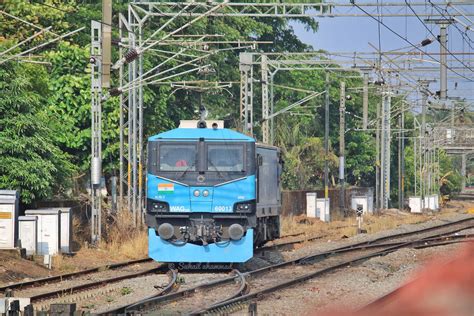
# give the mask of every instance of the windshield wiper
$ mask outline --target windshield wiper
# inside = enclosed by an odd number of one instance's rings
[[[224,178],[224,177],[220,171],[218,169],[209,158],[208,160],[208,164],[212,165],[210,166],[213,167],[218,174],[219,177]]]
[[[189,171],[195,166],[195,162],[194,164],[187,167],[183,172],[177,179],[178,180],[183,178],[187,173]]]

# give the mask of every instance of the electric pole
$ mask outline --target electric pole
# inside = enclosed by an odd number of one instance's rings
[[[363,76],[363,129],[366,130],[367,130],[368,120],[368,73],[364,73]]]
[[[380,199],[381,201],[380,194],[381,190],[380,189],[380,134],[381,110],[381,106],[380,102],[377,102],[376,133],[376,162],[375,166],[376,170],[376,183],[375,194],[376,208],[378,211],[381,207]]]
[[[390,194],[390,157],[391,149],[390,151],[391,118],[391,93],[388,88],[384,88],[383,94],[382,107],[382,116],[381,153],[381,207],[386,210],[389,206]]]
[[[399,210],[403,212],[404,206],[404,175],[405,171],[404,156],[404,111],[402,108],[399,118],[399,131],[398,154],[398,186]]]
[[[325,83],[326,87],[325,102],[325,133],[324,138],[325,154],[325,158],[324,181],[324,187],[325,205],[327,202],[328,196],[329,174],[329,167],[328,163],[329,155],[329,112],[330,94],[329,96],[330,90],[330,83],[329,74],[330,73],[326,72],[326,78]]]
[[[425,19],[425,22],[439,25],[440,29],[440,34],[438,39],[440,46],[440,85],[439,96],[441,100],[447,100],[447,68],[448,70],[447,61],[447,27],[451,24],[455,22],[454,19],[438,18],[440,19],[431,18],[429,19]]]
[[[346,99],[345,82],[341,80],[340,85],[340,109],[339,107],[340,115],[340,121],[339,142],[340,140],[339,149],[340,154],[339,161],[339,169],[340,191],[340,212],[345,215],[345,158],[345,113],[346,109],[345,104]]]
[[[442,23],[444,24],[440,24],[440,34],[439,38],[440,46],[440,100],[446,100],[447,96],[447,40],[447,24]]]
[[[112,19],[112,0],[102,0],[102,88],[110,88],[110,79],[111,57],[111,53]]]

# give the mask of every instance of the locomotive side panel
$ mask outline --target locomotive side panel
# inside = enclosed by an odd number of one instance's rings
[[[275,216],[280,214],[281,204],[280,175],[281,171],[280,156],[278,148],[259,145],[258,144],[256,149],[257,157],[257,176],[258,180],[257,201],[257,217],[268,216]]]

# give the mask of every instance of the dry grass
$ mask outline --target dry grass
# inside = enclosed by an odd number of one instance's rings
[[[148,244],[147,229],[138,227],[135,229],[132,216],[130,212],[123,212],[118,215],[114,224],[108,230],[107,240],[99,245],[99,248],[109,253],[114,256],[122,257],[128,259],[133,259],[142,258],[146,256],[148,252]]]
[[[328,223],[323,222],[318,219],[308,218],[303,215],[301,216],[295,216],[285,217],[281,219],[282,227],[282,235],[300,233],[304,233],[308,236],[323,236],[328,239],[332,240],[337,239],[354,236],[357,232],[357,222],[355,216],[339,220],[332,221]],[[427,220],[436,216],[421,214],[401,214],[392,214],[372,215],[368,215],[364,216],[363,227],[369,233],[375,233],[386,230],[393,229],[401,225],[410,224],[415,224],[427,221]],[[449,214],[442,214],[446,216]]]
[[[108,225],[104,230],[107,234],[97,247],[89,247],[87,241],[89,237],[89,233],[88,228],[83,226],[80,222],[73,222],[76,243],[81,246],[73,257],[61,256],[63,255],[54,256],[53,261],[53,268],[57,271],[62,273],[92,267],[99,266],[116,262],[147,257],[148,251],[148,240],[147,231],[144,226],[135,228],[133,224],[133,219],[130,212],[123,212],[114,219],[113,223]]]
[[[52,259],[52,265],[53,269],[58,271],[62,273],[71,272],[75,271],[76,269],[75,265],[67,258],[62,255],[54,255]]]

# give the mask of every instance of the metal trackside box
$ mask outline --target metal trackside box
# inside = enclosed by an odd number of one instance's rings
[[[19,195],[17,191],[11,190],[0,190],[0,249],[11,249],[15,247],[18,235],[18,222],[17,224],[19,205]]]
[[[60,210],[54,209],[45,209],[41,210],[28,210],[24,213],[27,215],[37,216],[38,220],[37,237],[38,241],[37,254],[40,255],[53,255],[59,252],[60,246],[60,222]]]
[[[22,248],[26,248],[26,254],[30,256],[36,254],[37,250],[37,223],[38,219],[37,216],[21,216],[18,218],[19,226],[19,240]]]

